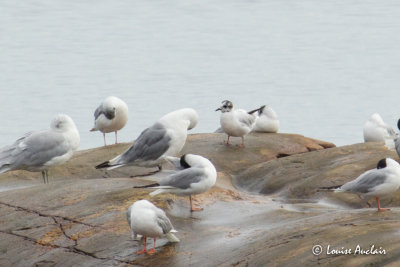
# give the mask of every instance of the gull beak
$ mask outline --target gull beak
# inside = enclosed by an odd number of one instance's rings
[[[219,108],[214,111],[220,111],[222,109],[220,108]]]

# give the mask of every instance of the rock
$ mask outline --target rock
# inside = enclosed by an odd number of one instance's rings
[[[157,179],[157,175],[146,177],[137,177],[156,169],[122,168],[110,171],[96,170],[94,166],[123,152],[131,144],[125,144],[80,151],[66,164],[52,170],[49,184],[42,183],[40,174],[21,171],[11,172],[0,176],[0,241],[0,266],[178,266],[281,266],[342,265],[363,266],[368,265],[397,264],[397,252],[400,246],[398,231],[400,210],[397,197],[392,198],[391,202],[383,201],[383,205],[393,207],[391,212],[377,213],[375,208],[363,208],[363,202],[352,194],[334,194],[317,188],[341,184],[355,178],[361,172],[374,167],[380,158],[388,156],[398,159],[394,152],[387,150],[379,143],[360,144],[335,148],[333,144],[296,135],[253,133],[246,137],[246,148],[222,145],[225,134],[196,134],[190,136],[182,152],[204,155],[216,165],[218,172],[217,185],[211,190],[196,197],[204,208],[202,212],[190,213],[188,199],[166,194],[150,198],[147,190],[134,189],[133,186],[149,183],[148,179]],[[125,212],[134,201],[145,198],[166,210],[182,242],[171,245],[164,240],[157,242],[157,255],[136,255],[139,243],[132,240]],[[334,255],[326,253],[328,245],[339,250],[343,248],[355,250],[359,244],[365,250],[374,245],[384,255]],[[312,247],[322,245],[322,254],[315,256],[312,252]]]

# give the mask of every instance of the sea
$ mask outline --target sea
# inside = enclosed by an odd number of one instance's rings
[[[168,112],[185,107],[194,108],[199,114],[199,123],[192,133],[207,133],[215,131],[219,126],[219,113],[215,111],[224,99],[232,101],[235,107],[250,110],[265,104],[273,108],[279,117],[281,133],[294,133],[332,142],[339,146],[363,142],[363,126],[372,113],[379,113],[387,124],[397,130],[397,121],[400,117],[400,0],[209,0],[196,1],[180,0],[1,0],[0,8],[0,148],[10,144],[27,132],[49,128],[50,121],[58,113],[68,114],[75,121],[81,136],[80,150],[102,146],[103,138],[100,132],[89,132],[94,122],[94,109],[109,95],[117,96],[126,102],[129,108],[129,122],[119,133],[119,142],[131,142],[147,127]],[[107,135],[107,143],[114,143],[113,133]]]

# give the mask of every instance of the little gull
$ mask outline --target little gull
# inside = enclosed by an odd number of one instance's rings
[[[167,160],[175,165],[175,170],[172,174],[160,180],[159,182],[143,186],[137,186],[134,188],[151,188],[158,189],[149,194],[152,196],[162,193],[170,193],[180,195],[189,196],[191,211],[199,211],[203,208],[193,207],[192,200],[192,195],[203,193],[210,189],[216,182],[217,172],[213,164],[207,159],[201,156],[192,154],[186,154],[181,157],[182,158],[168,157]]]
[[[128,120],[128,107],[125,102],[118,98],[113,96],[109,96],[103,101],[95,111],[94,115],[95,119],[94,126],[90,131],[99,131],[103,133],[104,142],[104,146],[106,146],[106,136],[105,138],[106,133],[115,132],[115,144],[119,143],[118,142],[117,137],[117,131],[121,130],[126,124]]]
[[[391,127],[386,124],[378,113],[374,113],[365,124],[363,129],[364,141],[367,142],[377,142],[382,141],[386,143],[389,147],[389,148],[393,148],[393,140],[397,137],[395,131]]]
[[[49,130],[35,131],[29,132],[9,146],[0,148],[0,173],[15,170],[25,170],[35,172],[41,171],[44,183],[48,183],[48,169],[54,166],[60,165],[70,159],[79,146],[80,140],[79,133],[73,121],[68,115],[62,114],[57,114],[51,122]]]
[[[96,168],[106,168],[111,169],[126,165],[131,165],[145,167],[151,167],[158,166],[161,170],[161,165],[164,161],[166,156],[175,156],[181,151],[186,141],[187,135],[187,131],[195,127],[198,121],[198,115],[196,111],[190,108],[186,108],[175,111],[169,113],[160,118],[155,124],[143,131],[130,148],[120,155],[110,160],[96,166]]]
[[[229,136],[227,140],[226,145],[230,145],[229,140],[231,136],[237,137],[241,137],[242,139],[241,147],[244,147],[244,136],[249,133],[252,129],[257,118],[254,113],[260,110],[263,107],[247,112],[242,109],[235,110],[231,101],[227,100],[224,100],[221,107],[214,111],[221,111],[220,123],[223,131]]]
[[[278,117],[274,110],[270,107],[266,106],[263,106],[259,109],[258,114],[258,118],[253,128],[253,131],[258,132],[277,133],[280,125]]]
[[[334,191],[337,192],[349,192],[358,194],[365,197],[375,197],[376,199],[378,211],[385,211],[390,209],[382,209],[380,206],[380,197],[387,195],[392,194],[399,189],[400,185],[400,165],[394,160],[390,158],[384,158],[379,161],[376,169],[369,170],[360,175],[358,178],[343,185],[339,188]]]
[[[133,237],[137,236],[138,234],[144,236],[144,249],[140,251],[137,251],[137,254],[147,253],[152,254],[156,253],[155,246],[156,248],[156,239],[164,236],[171,242],[178,242],[180,241],[173,233],[177,232],[173,227],[169,219],[166,215],[164,211],[156,206],[150,202],[146,200],[139,200],[130,206],[126,214],[127,219],[132,232]],[[153,247],[151,250],[147,250],[146,246],[146,242],[148,237],[153,238]]]

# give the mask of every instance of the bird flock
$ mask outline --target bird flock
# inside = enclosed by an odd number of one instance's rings
[[[184,108],[166,114],[149,127],[143,130],[130,147],[120,155],[97,165],[96,169],[106,168],[110,170],[124,166],[157,167],[161,172],[164,163],[168,163],[173,166],[173,170],[165,171],[165,176],[155,183],[133,187],[153,189],[149,196],[166,193],[189,197],[190,207],[191,212],[203,210],[193,205],[192,196],[206,192],[215,185],[217,177],[217,170],[211,161],[203,156],[192,154],[185,154],[177,157],[185,144],[189,130],[193,129],[198,124],[199,116],[193,108]],[[35,131],[29,132],[17,140],[11,145],[0,148],[0,173],[16,170],[23,170],[42,173],[43,182],[48,184],[48,172],[50,168],[60,165],[70,159],[79,146],[80,138],[76,125],[68,115],[58,114],[53,119],[48,130]],[[221,111],[220,120],[221,128],[216,131],[227,134],[227,139],[223,144],[230,146],[230,137],[241,137],[241,143],[237,146],[245,148],[245,136],[252,131],[275,133],[279,131],[280,124],[277,115],[272,108],[265,105],[248,112],[242,109],[235,109],[232,102],[224,99],[221,106],[214,111]],[[156,238],[166,237],[170,242],[180,242],[174,234],[176,231],[164,211],[147,200],[139,200],[132,204],[127,211],[126,216],[134,239],[144,238],[144,248],[136,253],[155,254]],[[400,186],[400,164],[390,158],[384,158],[379,161],[376,168],[365,172],[354,180],[334,188],[334,192],[348,192],[357,194],[361,197],[376,197],[378,212],[388,210],[380,207],[380,197],[396,192]],[[117,132],[125,126],[128,120],[128,107],[126,103],[117,97],[111,96],[105,99],[96,109],[94,113],[94,127],[89,131],[100,131],[103,135],[105,147],[106,145],[106,133],[115,132],[115,144],[118,144]],[[385,123],[378,113],[374,113],[364,125],[363,133],[365,142],[384,141],[388,146],[391,144],[400,156],[400,139],[394,130]],[[147,250],[147,238],[153,238],[153,246],[152,250]],[[400,130],[400,119],[397,124]]]

